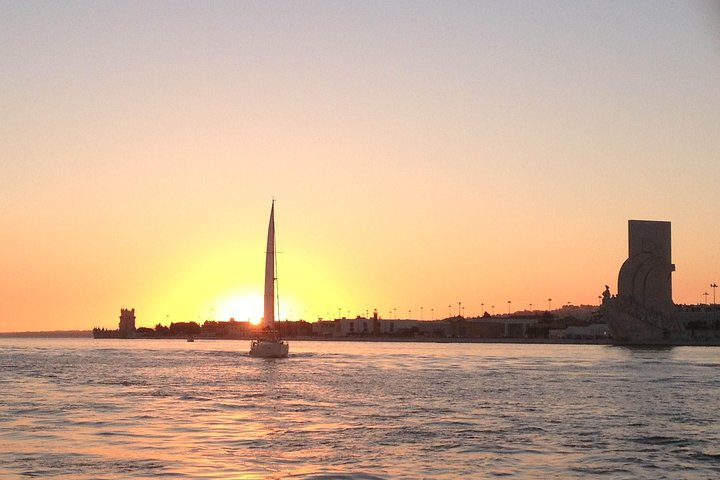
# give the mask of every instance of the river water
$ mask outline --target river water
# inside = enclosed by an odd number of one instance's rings
[[[647,349],[585,345],[539,345],[328,342],[292,342],[290,359],[270,360],[247,357],[248,341],[219,341],[49,339],[0,339],[0,478],[256,478],[359,479],[382,478],[567,478],[586,477],[625,478],[720,478],[720,348],[698,347]]]

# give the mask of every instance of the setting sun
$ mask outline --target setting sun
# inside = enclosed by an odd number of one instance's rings
[[[255,294],[240,295],[227,297],[221,300],[217,305],[215,313],[216,320],[228,321],[231,317],[238,321],[248,321],[255,325],[259,324],[262,317],[262,296]]]

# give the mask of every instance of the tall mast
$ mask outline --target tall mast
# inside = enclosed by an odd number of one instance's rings
[[[275,255],[275,236],[274,213],[274,198],[273,200],[270,216],[267,241],[266,254],[265,277],[264,302],[264,307],[263,326],[268,327],[273,327],[275,319],[275,311],[274,307],[275,295],[275,280],[276,282],[275,271],[276,264]]]

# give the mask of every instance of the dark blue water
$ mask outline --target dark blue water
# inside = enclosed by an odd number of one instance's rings
[[[630,478],[720,478],[720,348],[632,349],[606,346],[319,342],[292,342],[289,359],[267,360],[247,357],[248,341],[214,341],[50,339],[0,339],[0,478],[8,478],[320,478],[574,478],[581,477]]]

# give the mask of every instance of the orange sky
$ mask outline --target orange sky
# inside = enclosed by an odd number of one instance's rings
[[[496,312],[548,305],[595,303],[606,283],[615,291],[619,267],[626,257],[628,218],[672,221],[675,302],[697,303],[720,276],[717,187],[720,170],[720,13],[712,5],[696,2],[592,4],[560,2],[325,3],[131,4],[52,5],[23,2],[3,6],[0,24],[0,174],[0,277],[1,331],[115,328],[120,307],[136,307],[138,326],[153,326],[158,322],[257,317],[261,313],[265,238],[271,198],[276,197],[281,317],[313,319],[377,310],[384,316],[442,317],[461,300],[468,316],[496,306]]]

